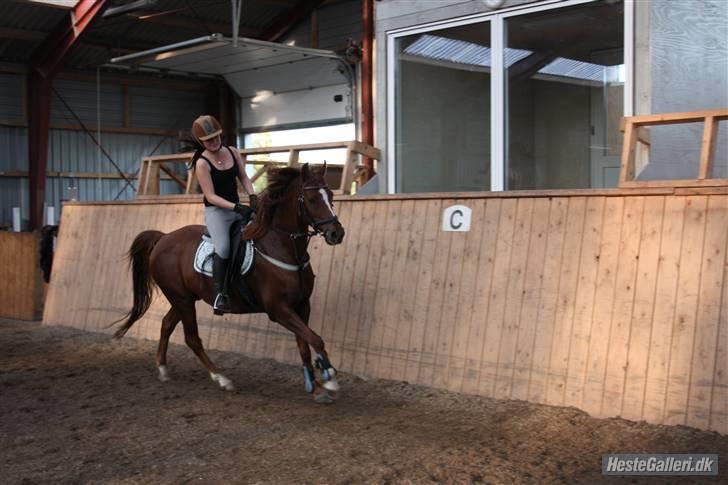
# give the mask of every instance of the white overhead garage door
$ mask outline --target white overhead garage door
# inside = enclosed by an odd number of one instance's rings
[[[355,98],[353,74],[348,64],[332,51],[304,48],[240,37],[235,46],[233,40],[218,34],[212,35],[112,59],[113,64],[165,71],[193,73],[222,76],[242,99],[241,114],[241,127],[245,132],[349,122],[353,121],[353,102]]]

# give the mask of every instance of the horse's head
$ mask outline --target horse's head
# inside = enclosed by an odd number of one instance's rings
[[[302,188],[299,201],[304,220],[317,232],[322,234],[329,245],[340,244],[344,238],[345,232],[334,211],[333,204],[333,194],[326,183],[325,179],[326,165],[320,170],[312,169],[305,163],[301,168]]]

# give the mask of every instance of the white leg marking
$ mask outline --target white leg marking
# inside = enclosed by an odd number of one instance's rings
[[[332,379],[323,383],[322,385],[326,390],[331,391],[337,391],[341,388],[336,380],[332,378]]]
[[[326,205],[334,218],[336,215],[332,207],[325,189],[321,188],[319,191]]]
[[[219,385],[221,389],[228,391],[234,391],[235,387],[231,380],[221,374],[210,373],[211,379]]]
[[[170,380],[170,376],[166,366],[162,365],[158,367],[158,377],[161,382],[166,382]]]

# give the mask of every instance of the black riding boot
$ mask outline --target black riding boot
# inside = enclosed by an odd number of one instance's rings
[[[213,305],[214,314],[219,315],[230,312],[230,307],[226,287],[226,280],[228,265],[228,259],[223,259],[214,252],[213,259],[213,285],[216,296]]]

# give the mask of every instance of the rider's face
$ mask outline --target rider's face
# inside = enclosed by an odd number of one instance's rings
[[[211,139],[203,141],[204,147],[208,150],[212,152],[214,152],[218,151],[221,147],[221,139],[219,135]]]

